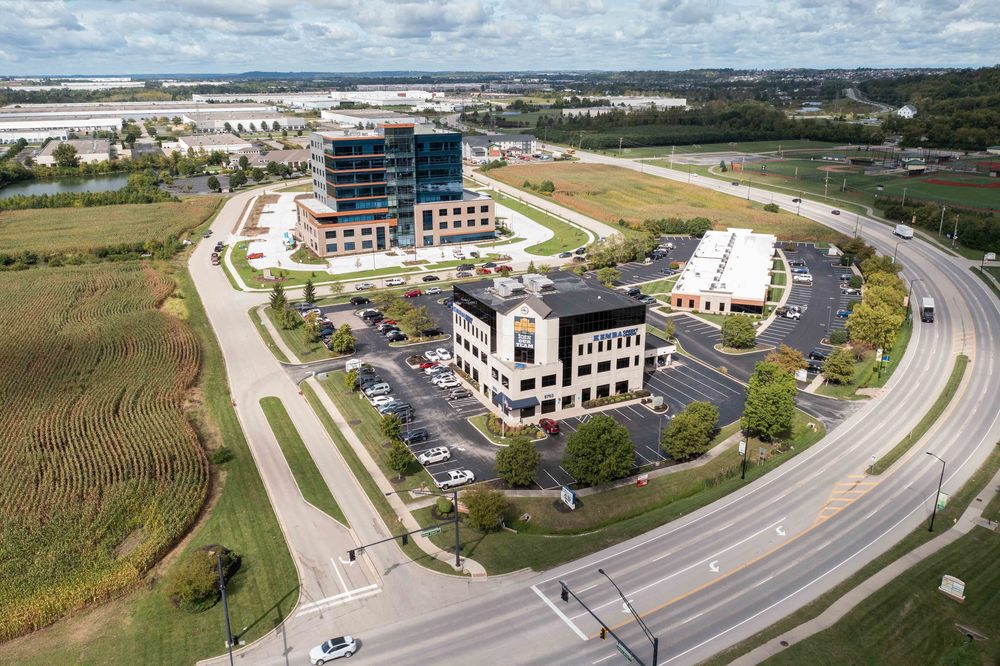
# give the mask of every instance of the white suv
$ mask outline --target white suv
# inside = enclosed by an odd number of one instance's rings
[[[434,480],[436,486],[440,489],[445,489],[463,485],[474,482],[475,478],[474,473],[470,470],[465,469],[461,470],[452,470],[440,473]]]
[[[417,459],[420,464],[424,465],[428,465],[436,463],[443,462],[450,460],[450,452],[448,448],[443,446],[430,448],[418,455]]]
[[[389,278],[385,280],[385,286],[400,286],[405,284],[405,280],[399,276],[394,278]]]
[[[342,657],[349,658],[357,651],[357,642],[350,636],[344,636],[330,639],[310,650],[309,655],[310,663],[316,666],[322,666],[325,662]]]

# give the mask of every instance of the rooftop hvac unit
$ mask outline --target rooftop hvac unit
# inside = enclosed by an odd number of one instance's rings
[[[525,290],[534,293],[539,294],[547,290],[552,290],[554,287],[554,283],[551,279],[539,274],[525,274],[522,278]]]
[[[493,288],[498,295],[505,298],[520,294],[524,291],[524,286],[514,278],[500,278],[495,278]]]

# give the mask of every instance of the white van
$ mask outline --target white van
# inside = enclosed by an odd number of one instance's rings
[[[792,276],[793,282],[812,285],[813,279],[810,274],[796,274]]]
[[[349,359],[346,364],[346,371],[348,372],[361,369],[362,365],[362,361],[359,359]]]

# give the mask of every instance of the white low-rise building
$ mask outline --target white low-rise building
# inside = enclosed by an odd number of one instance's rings
[[[250,131],[280,131],[281,129],[300,130],[306,127],[305,121],[301,117],[283,115],[272,110],[268,111],[202,111],[181,114],[182,122],[194,124],[199,131],[209,132]]]
[[[329,109],[321,111],[321,118],[326,121],[331,121],[343,127],[356,127],[360,124],[364,127],[375,127],[386,124],[403,123],[423,124],[427,122],[427,118],[378,109]]]
[[[208,153],[215,151],[221,151],[229,153],[238,153],[242,151],[250,151],[253,147],[252,143],[231,134],[203,134],[179,137],[177,147],[180,152],[185,153],[189,150]]]
[[[901,107],[895,111],[895,115],[902,118],[909,119],[914,118],[917,114],[917,109],[912,105],[907,104]]]
[[[51,141],[43,148],[35,159],[36,164],[43,166],[53,166],[57,163],[52,154],[58,146],[66,144],[71,146],[76,150],[79,163],[95,163],[110,160],[112,156],[110,140],[106,139],[88,139],[84,140]]]
[[[720,314],[738,313],[763,314],[767,299],[776,237],[769,234],[755,234],[749,229],[730,229],[723,231],[707,231],[691,258],[684,267],[671,293],[671,305],[674,309],[691,310]]]
[[[463,136],[462,145],[462,156],[464,160],[477,161],[484,161],[535,154],[538,150],[538,142],[535,136],[527,134],[497,134],[495,135],[485,135]]]

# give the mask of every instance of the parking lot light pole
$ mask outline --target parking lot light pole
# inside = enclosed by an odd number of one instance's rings
[[[631,603],[611,577],[600,567],[597,572],[609,580],[620,596],[624,605],[630,612],[633,616],[645,635],[652,645],[653,649],[652,662],[652,666],[658,666],[658,637],[654,636],[640,616],[635,610]]]
[[[946,464],[945,460],[944,460],[935,454],[927,450],[927,454],[932,456],[941,462],[942,466],[937,489],[937,493],[934,498],[933,508],[928,529],[929,532],[933,532],[933,528],[938,504],[941,493],[941,487],[942,487]]]
[[[907,299],[907,311],[906,315],[908,321],[911,317],[912,309],[911,299],[913,288],[914,283],[920,281],[924,280],[920,278],[915,278],[910,281],[908,290]]]
[[[892,263],[894,264],[896,260],[897,253],[899,245],[903,242],[902,240],[897,242],[894,248],[894,252],[892,258]]]

